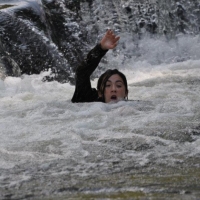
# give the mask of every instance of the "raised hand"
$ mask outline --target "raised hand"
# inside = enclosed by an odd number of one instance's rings
[[[118,43],[118,41],[120,38],[120,37],[115,35],[112,30],[108,30],[104,36],[103,37],[100,43],[101,44],[101,48],[104,50],[112,49],[116,47]]]

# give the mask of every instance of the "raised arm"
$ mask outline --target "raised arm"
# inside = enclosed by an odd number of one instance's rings
[[[97,67],[102,58],[106,53],[109,49],[114,49],[117,45],[117,43],[120,38],[115,35],[112,30],[108,30],[99,43],[89,52],[87,56],[80,64],[76,70],[76,86],[74,94],[72,100],[72,102],[91,102],[97,100],[98,97],[98,93],[96,89],[92,88],[91,89],[90,77],[93,72]]]

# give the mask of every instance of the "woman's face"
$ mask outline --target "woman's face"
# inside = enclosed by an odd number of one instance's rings
[[[124,100],[125,98],[128,94],[128,92],[126,92],[126,89],[124,83],[122,79],[118,74],[114,74],[108,79],[105,86],[104,95],[105,99],[105,103],[113,102],[117,102],[121,100]]]

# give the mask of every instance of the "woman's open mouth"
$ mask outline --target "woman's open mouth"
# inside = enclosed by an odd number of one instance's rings
[[[117,96],[116,95],[112,95],[111,98],[112,101],[116,101],[117,100]]]

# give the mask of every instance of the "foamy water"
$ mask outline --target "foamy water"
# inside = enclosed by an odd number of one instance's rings
[[[4,155],[1,162],[1,167],[11,168],[17,164],[26,162],[31,159],[33,161],[60,158],[66,158],[73,155],[73,151],[78,151],[81,157],[87,156],[89,152],[85,152],[80,146],[83,141],[82,134],[89,138],[94,137],[94,143],[101,139],[112,138],[130,138],[137,134],[137,130],[142,129],[142,134],[136,135],[146,140],[155,140],[154,135],[159,140],[163,133],[157,130],[162,128],[164,132],[180,130],[180,126],[186,131],[191,129],[199,125],[199,110],[200,106],[199,99],[199,83],[200,61],[188,61],[184,62],[152,68],[150,71],[145,72],[143,67],[140,71],[123,70],[127,76],[129,87],[129,99],[134,101],[124,102],[120,102],[116,104],[90,103],[86,103],[74,104],[70,101],[74,91],[74,86],[67,84],[61,84],[57,82],[42,82],[42,77],[47,73],[42,73],[38,75],[27,76],[25,75],[21,78],[8,77],[3,81],[1,81],[1,104],[1,150]],[[48,142],[41,150],[37,150],[39,142]],[[194,145],[194,152],[198,151],[198,147]],[[58,141],[59,145],[53,145],[54,141]],[[174,132],[172,137],[176,138],[176,132]],[[167,144],[169,140],[163,140]],[[96,82],[91,83],[95,86]]]
[[[8,77],[4,80],[0,80],[0,163],[1,173],[0,177],[2,196],[6,194],[5,187],[13,191],[17,197],[21,197],[17,193],[18,189],[25,184],[27,188],[33,188],[33,178],[46,177],[52,181],[56,178],[58,182],[57,186],[63,187],[61,177],[70,175],[75,182],[77,176],[84,177],[104,174],[112,174],[124,171],[132,167],[141,173],[148,165],[152,169],[157,168],[161,170],[160,166],[177,167],[181,164],[189,168],[197,166],[196,162],[187,162],[188,159],[197,159],[200,154],[200,140],[199,136],[200,114],[200,60],[189,60],[182,62],[167,64],[153,65],[146,62],[135,62],[131,69],[131,61],[128,66],[121,69],[128,78],[129,94],[129,101],[114,104],[94,103],[82,103],[72,104],[71,100],[75,87],[67,83],[63,84],[56,82],[43,82],[42,78],[50,72],[29,76],[24,74],[21,78]],[[40,191],[36,194],[41,198],[44,193],[54,193],[48,187],[48,180],[40,183]],[[137,191],[142,189],[132,188],[128,185],[123,187],[123,191]],[[113,184],[109,190],[97,191],[101,193],[109,193],[115,191]],[[97,79],[91,82],[95,88]],[[149,192],[152,188],[148,187],[143,189]]]

